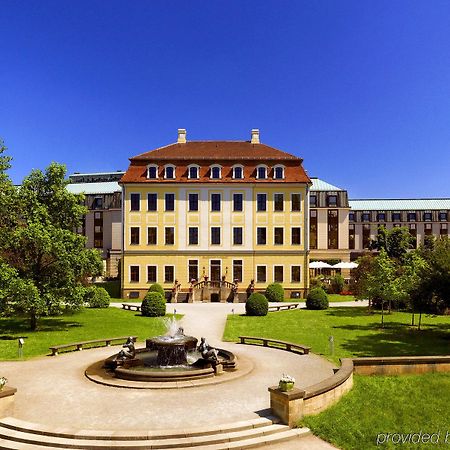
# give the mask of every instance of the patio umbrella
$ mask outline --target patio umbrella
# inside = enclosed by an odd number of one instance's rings
[[[319,269],[328,268],[332,268],[334,267],[325,262],[321,261],[316,261],[309,264],[309,266],[310,269]]]
[[[353,269],[358,267],[358,264],[353,262],[341,262],[331,267],[335,268],[333,269]]]

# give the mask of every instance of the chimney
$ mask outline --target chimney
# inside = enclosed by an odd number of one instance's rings
[[[178,129],[178,138],[177,143],[186,143],[186,129]]]
[[[260,142],[260,138],[259,133],[260,135],[259,129],[252,129],[251,132],[251,143],[254,144],[259,144]]]

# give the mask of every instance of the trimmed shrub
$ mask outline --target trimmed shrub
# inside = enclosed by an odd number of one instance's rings
[[[245,305],[246,311],[246,315],[251,316],[266,316],[268,313],[268,300],[263,294],[259,293],[252,293],[247,300]]]
[[[121,284],[120,280],[109,280],[111,281],[106,281],[98,284],[107,291],[111,298],[120,298],[121,296]]]
[[[313,288],[309,293],[307,297],[306,304],[307,309],[316,310],[320,310],[327,309],[329,306],[328,298],[326,292],[321,288]]]
[[[86,289],[86,293],[84,299],[90,308],[108,308],[110,303],[110,295],[103,287],[90,286]]]
[[[331,278],[331,288],[332,292],[336,294],[340,294],[343,290],[344,286],[344,279],[341,274],[336,274],[335,276]]]
[[[277,283],[272,283],[267,286],[265,293],[266,299],[270,302],[283,302],[284,300],[284,290],[281,284]]]
[[[146,295],[141,305],[141,312],[143,316],[152,317],[156,317],[165,316],[166,312],[166,302],[164,296],[159,292],[154,292],[149,291]]]
[[[163,288],[160,284],[156,283],[153,284],[149,286],[148,292],[156,292],[160,293],[163,297],[164,299],[165,297],[165,292]]]

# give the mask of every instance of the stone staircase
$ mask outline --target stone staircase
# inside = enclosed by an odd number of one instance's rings
[[[265,445],[278,443],[310,434],[309,428],[291,429],[287,426],[276,423],[275,419],[259,418],[216,426],[208,426],[183,430],[137,431],[105,431],[64,429],[57,427],[51,427],[23,421],[12,417],[6,417],[0,420],[0,448],[5,449],[37,450],[42,449],[104,449],[149,449],[212,450],[258,448]]]

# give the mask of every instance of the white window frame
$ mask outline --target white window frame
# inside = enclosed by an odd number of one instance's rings
[[[231,192],[231,200],[232,206],[231,208],[233,213],[243,213],[245,209],[245,193],[241,191],[235,191]],[[235,210],[234,207],[234,196],[235,194],[242,195],[242,210]]]
[[[272,269],[272,273],[273,277],[272,279],[274,283],[284,283],[285,281],[285,265],[283,264],[274,264]],[[283,271],[283,277],[282,281],[276,281],[275,278],[275,268],[277,267],[282,267]]]
[[[175,192],[165,192],[164,195],[164,212],[175,212],[176,210],[176,203],[177,197]],[[170,195],[171,193],[174,197],[174,205],[173,203],[174,209],[172,210],[167,210],[167,204],[166,195]]]
[[[222,166],[218,164],[214,164],[210,166],[210,179],[221,179],[222,177]],[[214,178],[213,175],[213,169],[219,169],[219,176],[218,178]]]
[[[273,212],[279,213],[283,213],[285,210],[285,206],[284,208],[285,202],[285,193],[281,192],[274,192],[273,195]],[[275,196],[278,195],[282,195],[283,197],[282,210],[276,210],[275,207]]]
[[[136,284],[141,282],[141,265],[139,264],[130,264],[128,267],[129,276],[128,281],[129,279],[129,283]],[[131,268],[134,267],[138,267],[139,269],[139,281],[132,281],[131,278]]]
[[[243,263],[241,264],[242,270],[242,280],[238,281],[239,283],[243,283],[244,281],[244,272],[245,274],[244,265],[244,259],[235,259],[233,258],[231,262],[231,271],[233,276],[232,281],[234,284],[234,278],[235,280],[234,273],[234,261],[240,260]]]
[[[191,164],[187,166],[188,172],[188,179],[199,179],[200,177],[200,166],[196,164]],[[197,170],[197,177],[193,178],[191,176],[191,168],[196,168]]]
[[[174,226],[165,226],[164,229],[164,245],[167,246],[175,246],[176,240],[176,227]],[[173,235],[174,237],[173,244],[167,244],[166,239],[166,229],[168,229],[169,228],[173,228],[174,232]]]
[[[189,277],[189,261],[197,261],[198,275],[197,280],[200,280],[201,275],[200,272],[200,260],[197,258],[190,258],[188,257],[186,264],[186,273]],[[188,283],[192,282],[191,281],[191,279],[188,279]]]
[[[269,169],[267,165],[263,164],[260,164],[256,166],[256,179],[268,179],[268,169]],[[265,170],[265,177],[263,178],[259,177],[259,170],[260,168],[264,168]]]
[[[210,209],[209,207],[210,212],[215,213],[217,213],[222,212],[223,208],[223,199],[224,197],[223,192],[217,191],[213,191],[209,192],[209,199]],[[213,210],[212,207],[213,203],[212,202],[212,195],[220,195],[219,210]]]
[[[222,226],[210,226],[210,234],[209,245],[212,246],[222,246],[223,236],[223,231]],[[218,228],[219,230],[219,238],[220,242],[219,244],[213,243],[212,242],[212,228]]]
[[[293,264],[291,265],[290,266],[290,282],[293,283],[302,283],[303,268],[301,264]],[[293,281],[292,276],[292,268],[295,267],[300,267],[300,280],[298,281]]]
[[[153,225],[151,226],[147,225],[147,234],[146,245],[149,246],[154,246],[158,245],[158,226]],[[156,230],[156,243],[154,244],[149,244],[148,239],[148,230],[151,228],[155,228]]]
[[[285,226],[278,226],[278,225],[273,227],[273,244],[275,247],[279,247],[283,245],[285,245],[286,239],[286,237]],[[283,242],[284,243],[280,244],[275,243],[275,229],[277,228],[281,228],[283,231]]]
[[[164,268],[163,277],[163,284],[173,283],[177,278],[176,277],[176,265],[172,264],[166,264],[162,267]],[[165,277],[166,273],[166,267],[173,267],[173,280],[171,281],[166,281]]]
[[[133,246],[137,246],[141,245],[142,241],[141,240],[141,226],[137,225],[130,225],[129,228],[129,245],[135,247]],[[131,241],[131,229],[133,228],[138,228],[139,230],[139,243],[137,244],[132,244]]]
[[[257,226],[256,229],[256,245],[259,246],[267,245],[268,239],[267,226]],[[258,243],[258,229],[265,229],[266,231],[265,235],[266,239],[265,238],[265,243],[263,244]]]
[[[136,213],[141,211],[141,205],[142,197],[140,192],[130,192],[129,195],[129,211],[132,213]],[[139,195],[139,209],[137,210],[133,210],[131,209],[132,201],[131,202],[132,195]]]
[[[232,237],[231,235],[232,246],[236,246],[240,247],[240,246],[244,245],[245,240],[244,237],[244,227],[242,226],[233,226],[232,229]],[[240,244],[235,244],[234,241],[234,229],[237,229],[240,228],[242,232],[242,243]]]
[[[290,229],[290,245],[293,246],[298,247],[302,245],[303,241],[303,237],[302,235],[303,231],[301,226],[291,226]],[[295,244],[291,241],[293,241],[293,229],[295,228],[299,228],[300,230],[300,240],[299,244]]]
[[[149,164],[147,165],[146,174],[147,175],[146,178],[149,179],[158,179],[159,177],[159,166],[156,164]],[[155,168],[156,170],[156,177],[154,178],[150,178],[149,175],[149,169],[151,168]]]
[[[302,207],[303,197],[301,192],[291,192],[291,212],[302,212]],[[293,203],[292,199],[293,197],[293,195],[299,195],[300,197],[300,209],[294,211],[292,207]]]
[[[164,167],[164,178],[167,179],[171,180],[172,179],[176,179],[176,166],[172,164],[166,164]],[[167,175],[167,168],[172,168],[173,170],[173,174],[174,176],[172,178],[168,178]]]
[[[268,279],[267,266],[266,264],[257,264],[255,268],[255,282],[258,283],[266,283],[268,282],[267,277]],[[265,269],[265,281],[259,281],[258,278],[258,267],[264,267]]]
[[[188,228],[187,239],[187,243],[189,247],[197,246],[200,245],[200,227],[195,225],[193,226],[189,225]],[[190,229],[192,228],[196,228],[197,230],[197,244],[191,244],[190,241]]]
[[[268,205],[269,197],[267,192],[258,192],[256,193],[255,204],[255,208],[257,213],[267,213],[268,211]],[[264,195],[266,196],[265,205],[265,210],[258,210],[258,195]]]
[[[157,283],[158,281],[158,265],[156,264],[147,264],[146,267],[146,282],[149,283]],[[148,267],[156,267],[156,280],[154,281],[149,281],[148,278]]]
[[[234,164],[232,168],[232,179],[244,179],[244,166],[240,164]],[[235,175],[235,169],[237,168],[241,168],[242,172],[242,176],[241,178],[237,178]]]
[[[273,167],[273,179],[278,180],[284,180],[285,178],[285,166],[281,164],[278,164]],[[277,171],[275,170],[279,168],[283,169],[282,170],[282,177],[280,178],[276,178],[275,176],[276,172]]]

